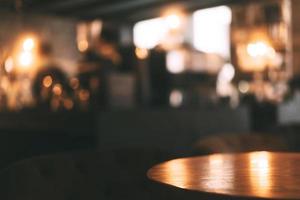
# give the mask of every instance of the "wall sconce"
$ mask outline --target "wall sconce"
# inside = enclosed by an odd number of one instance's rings
[[[253,79],[249,83],[249,87],[247,84],[247,90],[244,84],[240,84],[239,89],[241,93],[245,94],[245,92],[254,94],[259,101],[281,102],[288,89],[286,76],[281,75],[286,72],[281,68],[283,63],[283,56],[275,50],[271,43],[265,38],[259,38],[249,41],[248,43],[244,44],[237,45],[237,52],[239,64],[241,71],[253,74]],[[240,81],[244,83],[244,81]]]

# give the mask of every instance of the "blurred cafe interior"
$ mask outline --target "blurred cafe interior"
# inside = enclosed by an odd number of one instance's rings
[[[177,199],[180,197],[163,190],[146,177],[147,170],[154,165],[168,160],[182,157],[208,155],[216,153],[231,153],[261,151],[300,152],[300,35],[300,1],[292,0],[96,0],[0,0],[0,178],[0,197],[9,193],[8,185],[14,188],[14,198],[6,196],[8,200],[35,199]],[[77,186],[74,180],[68,181],[72,164],[81,174],[85,173],[89,176]],[[17,171],[9,180],[18,182],[7,184],[3,181],[12,168]],[[98,184],[96,193],[93,186],[89,186],[89,181]]]

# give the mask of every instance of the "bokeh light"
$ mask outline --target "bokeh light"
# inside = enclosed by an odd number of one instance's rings
[[[193,14],[193,29],[194,45],[197,50],[207,53],[215,53],[225,58],[230,58],[230,28],[232,20],[232,12],[230,7],[226,6],[220,6],[216,7],[204,9],[197,11]]]
[[[27,52],[30,51],[32,51],[33,50],[35,46],[35,42],[33,38],[26,38],[23,43],[23,50]]]
[[[224,65],[220,72],[218,76],[218,81],[222,83],[228,83],[232,81],[235,75],[235,70],[233,65],[228,63]]]
[[[252,57],[265,56],[267,55],[270,49],[270,48],[266,43],[261,41],[256,41],[258,42],[251,43],[247,45],[247,53]]]
[[[79,93],[79,99],[82,101],[88,101],[90,98],[90,92],[87,90],[81,90]]]
[[[182,105],[184,97],[183,98],[183,93],[179,90],[173,90],[170,95],[170,100],[169,98],[170,104],[173,107],[180,107]]]
[[[4,65],[5,71],[8,73],[12,72],[12,71],[14,67],[14,61],[12,57],[10,57],[6,59]]]
[[[33,55],[31,52],[24,51],[20,53],[19,57],[19,61],[20,67],[24,67],[25,68],[29,67],[33,64],[34,60]]]
[[[135,53],[138,59],[142,60],[146,59],[149,55],[149,53],[147,49],[141,48],[136,48]]]
[[[181,20],[180,16],[179,16],[176,14],[172,14],[165,17],[166,22],[169,27],[169,28],[173,29],[177,29],[180,28],[181,24]]]
[[[79,88],[80,84],[79,80],[77,79],[79,78],[74,77],[70,79],[70,86],[73,87],[71,88],[75,90]]]
[[[55,84],[53,88],[53,93],[57,96],[61,96],[63,91],[62,89],[62,85],[60,84]]]
[[[185,69],[185,53],[183,51],[179,51],[175,50],[174,51],[170,51],[167,55],[167,70],[171,73],[175,74],[182,73]]]
[[[246,81],[241,81],[240,83],[239,81],[238,87],[239,91],[244,94],[248,93],[250,89],[250,84]]]
[[[53,80],[51,76],[49,75],[45,77],[44,76],[43,82],[43,86],[47,88],[51,87],[53,83]]]
[[[74,101],[73,103],[72,99],[65,99],[63,103],[65,108],[65,109],[70,110],[72,110],[74,106]]]
[[[84,52],[88,50],[89,46],[89,45],[88,41],[84,40],[80,41],[78,43],[78,48],[80,52]]]

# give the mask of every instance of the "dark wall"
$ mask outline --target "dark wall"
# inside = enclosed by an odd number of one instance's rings
[[[0,113],[0,169],[7,166],[13,162],[34,156],[90,149],[94,150],[98,149],[102,150],[139,149],[160,150],[163,152],[169,152],[176,157],[184,155],[190,151],[199,139],[215,134],[225,133],[247,133],[250,129],[249,114],[247,108],[243,107],[235,110],[228,108],[213,108],[189,110],[173,110],[169,109],[147,110],[115,111],[95,113],[38,113],[34,112],[10,113]]]
[[[123,147],[142,147],[166,149],[167,150],[182,152],[192,147],[199,138],[219,133],[244,133],[250,131],[250,122],[248,109],[246,107],[243,107],[233,110],[229,108],[212,108],[189,110],[171,110],[167,109],[163,110],[151,110],[129,111],[120,111],[103,113],[98,116],[97,125],[98,147],[101,149],[110,149]]]

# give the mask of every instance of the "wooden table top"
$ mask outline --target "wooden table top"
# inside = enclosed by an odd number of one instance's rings
[[[244,197],[274,199],[300,199],[300,154],[296,153],[281,153],[259,152],[251,153],[229,154],[218,154],[200,157],[188,158],[173,160],[156,166],[148,171],[148,177],[152,180],[169,185],[184,189],[208,193],[233,196],[234,197]]]

